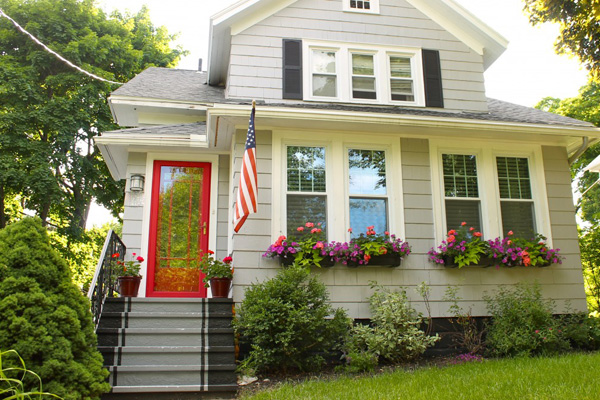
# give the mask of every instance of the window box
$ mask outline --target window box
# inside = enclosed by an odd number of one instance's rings
[[[400,255],[396,253],[388,254],[372,256],[367,265],[370,266],[377,266],[394,268],[400,266],[402,262],[402,259]],[[347,266],[350,267],[358,267],[359,263],[356,261],[348,261]]]
[[[290,266],[294,263],[295,259],[294,255],[287,254],[289,255],[278,255],[281,266],[288,267]],[[333,267],[335,265],[335,261],[331,257],[327,257],[320,261],[320,266],[323,267],[330,268],[328,267]],[[312,265],[315,266],[317,265]]]

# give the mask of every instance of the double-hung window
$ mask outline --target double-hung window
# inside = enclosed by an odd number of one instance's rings
[[[413,102],[415,98],[414,93],[414,88],[412,67],[411,58],[405,56],[389,55],[390,79],[390,85],[391,101],[398,101]]]
[[[388,230],[388,205],[385,150],[365,150],[350,148],[348,152],[348,174],[349,180],[348,184],[349,200],[349,221],[350,227],[354,228],[353,235],[356,236],[365,230],[366,226],[374,226],[375,232],[382,233]]]
[[[531,182],[528,159],[516,157],[497,157],[496,159],[502,223],[502,232],[505,236],[511,229],[516,236],[529,238],[533,237],[536,231],[534,202],[532,197]]]
[[[444,189],[446,221],[446,225],[447,229],[456,229],[464,222],[480,231],[482,230],[481,215],[481,202],[479,192],[477,169],[477,159],[475,155],[466,154],[442,154],[442,158]]]
[[[311,54],[312,70],[312,95],[315,97],[338,98],[338,89],[336,59],[337,52],[334,50],[322,49],[313,49]]]
[[[303,225],[307,222],[320,223],[324,232],[327,228],[327,203],[326,170],[326,147],[287,146],[286,170],[287,174],[287,214],[287,236],[297,234],[296,228]]]
[[[376,100],[377,96],[375,72],[374,55],[372,54],[367,54],[351,53],[352,63],[352,99],[369,99]]]

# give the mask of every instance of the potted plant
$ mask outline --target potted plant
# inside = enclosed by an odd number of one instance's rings
[[[282,265],[288,266],[294,263],[301,266],[306,267],[314,266],[321,267],[329,267],[334,265],[335,261],[333,257],[328,254],[328,244],[325,239],[323,231],[320,223],[307,222],[302,226],[296,228],[299,238],[281,236],[271,245],[262,256],[272,258],[278,257]]]
[[[498,238],[488,241],[489,254],[492,260],[492,265],[510,267],[520,266],[545,267],[555,263],[562,263],[562,258],[559,253],[560,249],[552,249],[547,247],[546,239],[543,235],[537,234],[530,240],[522,238],[515,238],[513,232],[509,231],[506,237],[502,239]]]
[[[387,231],[385,231],[383,235],[375,233],[374,226],[368,226],[365,233],[361,233],[358,237],[351,239],[347,246],[341,246],[342,251],[344,251],[346,260],[345,264],[349,266],[368,265],[377,265],[393,267],[399,266],[404,256],[409,255],[411,250],[409,244],[403,241]],[[352,234],[352,227],[347,230]]]
[[[141,280],[140,270],[141,264],[144,260],[144,258],[133,253],[132,254],[133,259],[128,261],[123,261],[118,259],[120,254],[115,252],[112,256],[114,262],[116,266],[115,270],[118,282],[118,291],[121,297],[137,297]]]
[[[221,261],[213,258],[214,252],[210,250],[203,254],[199,264],[200,268],[204,274],[203,282],[207,288],[210,286],[213,298],[226,298],[228,297],[234,270],[231,264],[232,258],[228,256]]]
[[[436,250],[433,248],[428,252],[430,261],[448,267],[456,267],[461,268],[468,265],[482,265],[489,264],[488,254],[487,250],[488,246],[487,242],[482,240],[482,234],[473,227],[467,227],[467,222],[462,222],[460,228],[456,230],[454,229],[448,231],[447,237]]]

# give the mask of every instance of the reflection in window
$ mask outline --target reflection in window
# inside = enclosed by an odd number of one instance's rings
[[[336,55],[335,51],[327,50],[313,50],[312,55],[312,78],[313,96],[329,97],[337,97],[337,86],[336,63]]]
[[[477,166],[476,155],[448,154],[443,154],[442,157],[446,214],[446,226],[448,230],[460,227],[461,223],[465,222],[479,231],[482,230],[479,193],[478,187]]]
[[[296,228],[303,225],[307,222],[321,223],[324,231],[326,230],[327,214],[326,180],[325,147],[318,147],[288,146],[286,167],[287,179],[287,235],[297,235]]]
[[[373,225],[376,232],[381,233],[388,230],[388,205],[386,181],[386,166],[385,151],[375,150],[348,149],[349,173],[349,209],[350,225],[353,229],[352,235],[356,236],[365,231],[367,226]]]
[[[390,70],[390,82],[391,100],[396,101],[414,101],[414,93],[411,66],[411,60],[409,57],[389,56]]]
[[[377,99],[374,63],[374,59],[373,55],[363,54],[352,54],[352,97],[358,99]]]

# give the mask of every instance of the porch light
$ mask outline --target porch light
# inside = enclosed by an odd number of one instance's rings
[[[144,181],[145,179],[143,175],[137,174],[135,174],[130,176],[130,189],[131,191],[140,192],[144,190]]]

